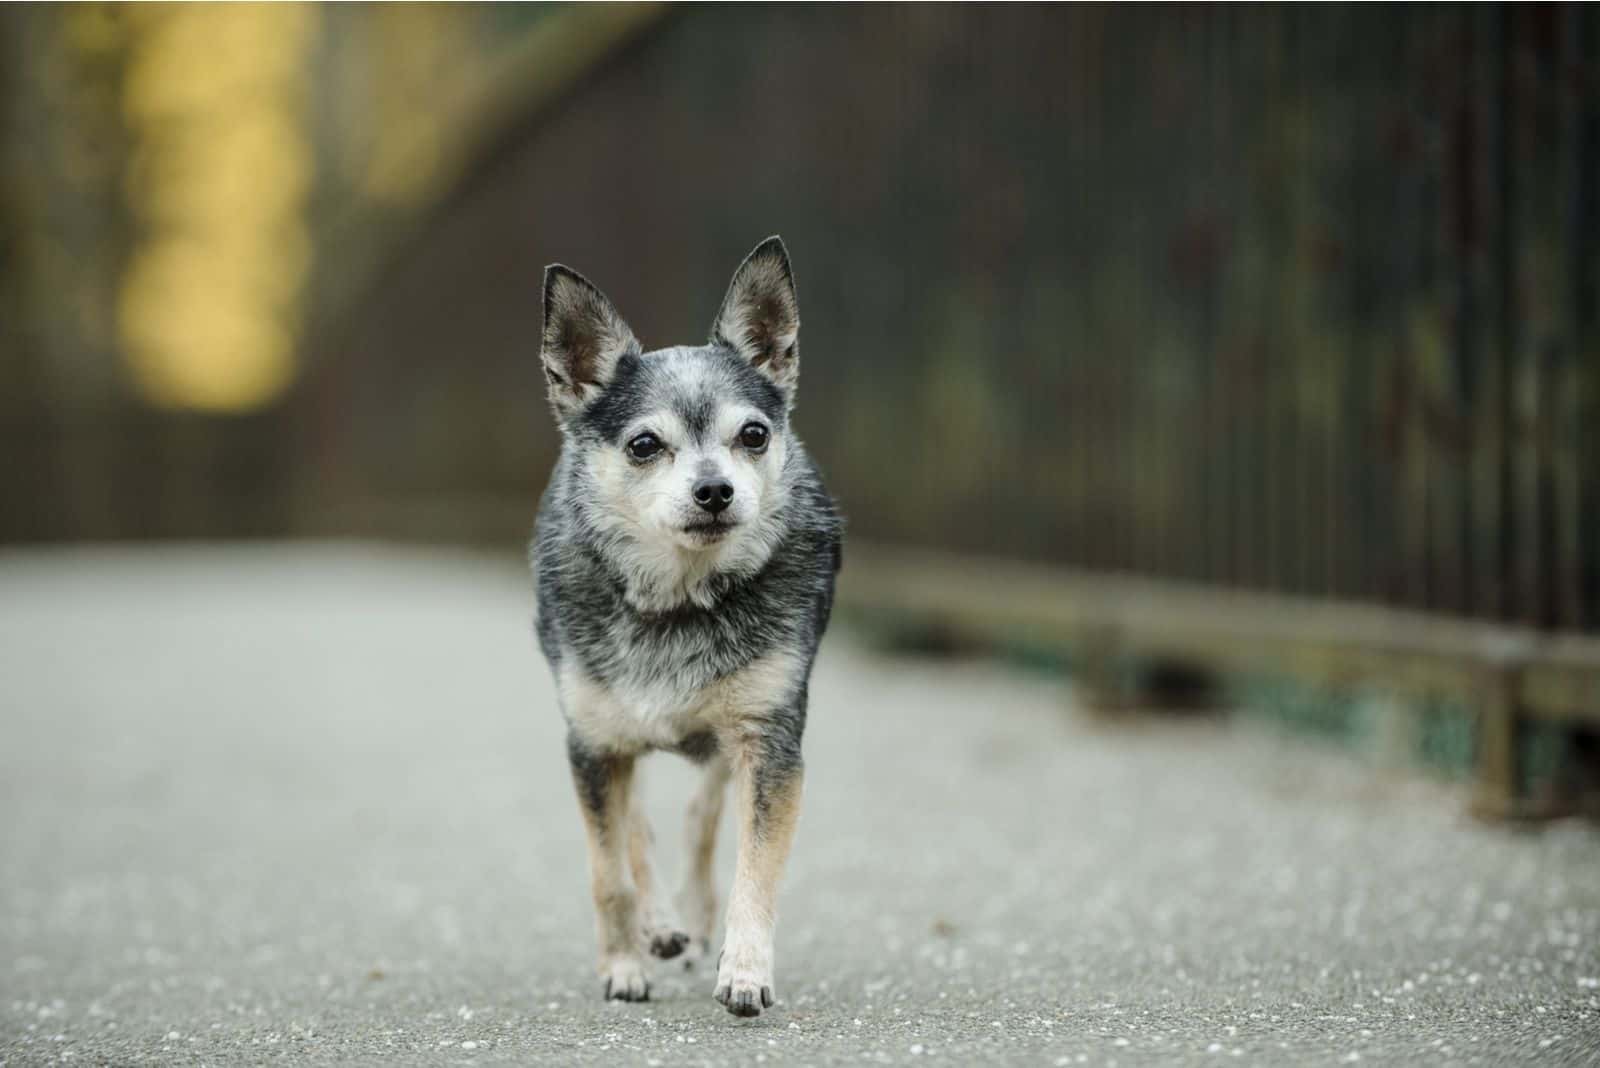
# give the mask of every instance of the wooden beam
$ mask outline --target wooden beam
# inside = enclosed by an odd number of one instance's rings
[[[1354,603],[1246,592],[1136,577],[851,542],[840,582],[840,607],[937,625],[962,637],[983,641],[1018,639],[1070,644],[1087,651],[1102,689],[1108,679],[1107,635],[1114,635],[1116,652],[1188,658],[1225,672],[1264,670],[1285,673],[1319,685],[1372,681],[1405,694],[1447,695],[1479,709],[1478,809],[1503,815],[1518,814],[1516,749],[1519,726],[1530,720],[1600,723],[1600,639]]]

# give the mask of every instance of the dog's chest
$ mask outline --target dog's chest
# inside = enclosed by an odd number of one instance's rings
[[[789,702],[803,677],[805,661],[798,651],[771,649],[756,651],[679,634],[676,641],[662,643],[660,634],[619,641],[600,672],[577,658],[566,660],[560,674],[564,709],[571,724],[589,743],[621,749],[680,748],[686,738],[709,731],[715,733],[745,717],[762,715]]]
[[[622,751],[677,747],[685,737],[710,729],[709,721],[718,718],[705,690],[683,690],[664,681],[655,685],[609,685],[583,676],[581,668],[573,666],[562,680],[565,711],[572,726],[588,743]]]

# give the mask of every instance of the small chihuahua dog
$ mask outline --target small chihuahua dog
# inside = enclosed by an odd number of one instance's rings
[[[772,1005],[776,894],[800,809],[808,680],[829,617],[840,560],[841,520],[813,464],[789,425],[798,377],[798,309],[790,261],[779,237],[758,245],[736,271],[706,344],[644,351],[606,296],[579,274],[559,264],[546,269],[543,294],[542,362],[562,440],[561,454],[541,504],[530,553],[537,584],[537,634],[555,677],[568,730],[568,756],[587,832],[605,997],[629,1002],[649,998],[643,950],[665,960],[686,953],[690,962],[708,953],[719,907],[713,881],[714,844],[727,783],[735,785],[739,842],[713,997],[736,1016],[755,1016]],[[658,886],[650,858],[652,834],[633,788],[636,758],[655,750],[676,752],[703,768],[703,779],[688,808],[686,877],[673,901]]]

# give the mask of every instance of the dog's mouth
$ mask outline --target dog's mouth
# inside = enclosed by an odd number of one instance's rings
[[[712,519],[704,522],[689,524],[683,527],[683,532],[691,538],[703,544],[710,544],[720,540],[735,528],[737,523]]]

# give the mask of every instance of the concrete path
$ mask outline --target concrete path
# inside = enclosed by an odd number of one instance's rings
[[[776,1009],[749,1023],[733,1019],[711,1000],[712,976],[658,964],[651,1004],[602,1003],[595,974],[583,844],[549,680],[531,642],[529,582],[508,561],[360,546],[74,551],[0,556],[0,1063],[847,1064],[1600,1063],[1600,834],[1574,825],[1523,833],[1474,826],[1450,790],[1378,777],[1338,754],[1219,725],[1100,728],[1071,714],[1059,687],[985,665],[885,659],[832,635],[813,686],[807,804],[783,900]],[[660,756],[648,768],[664,871],[674,873],[686,768]]]

